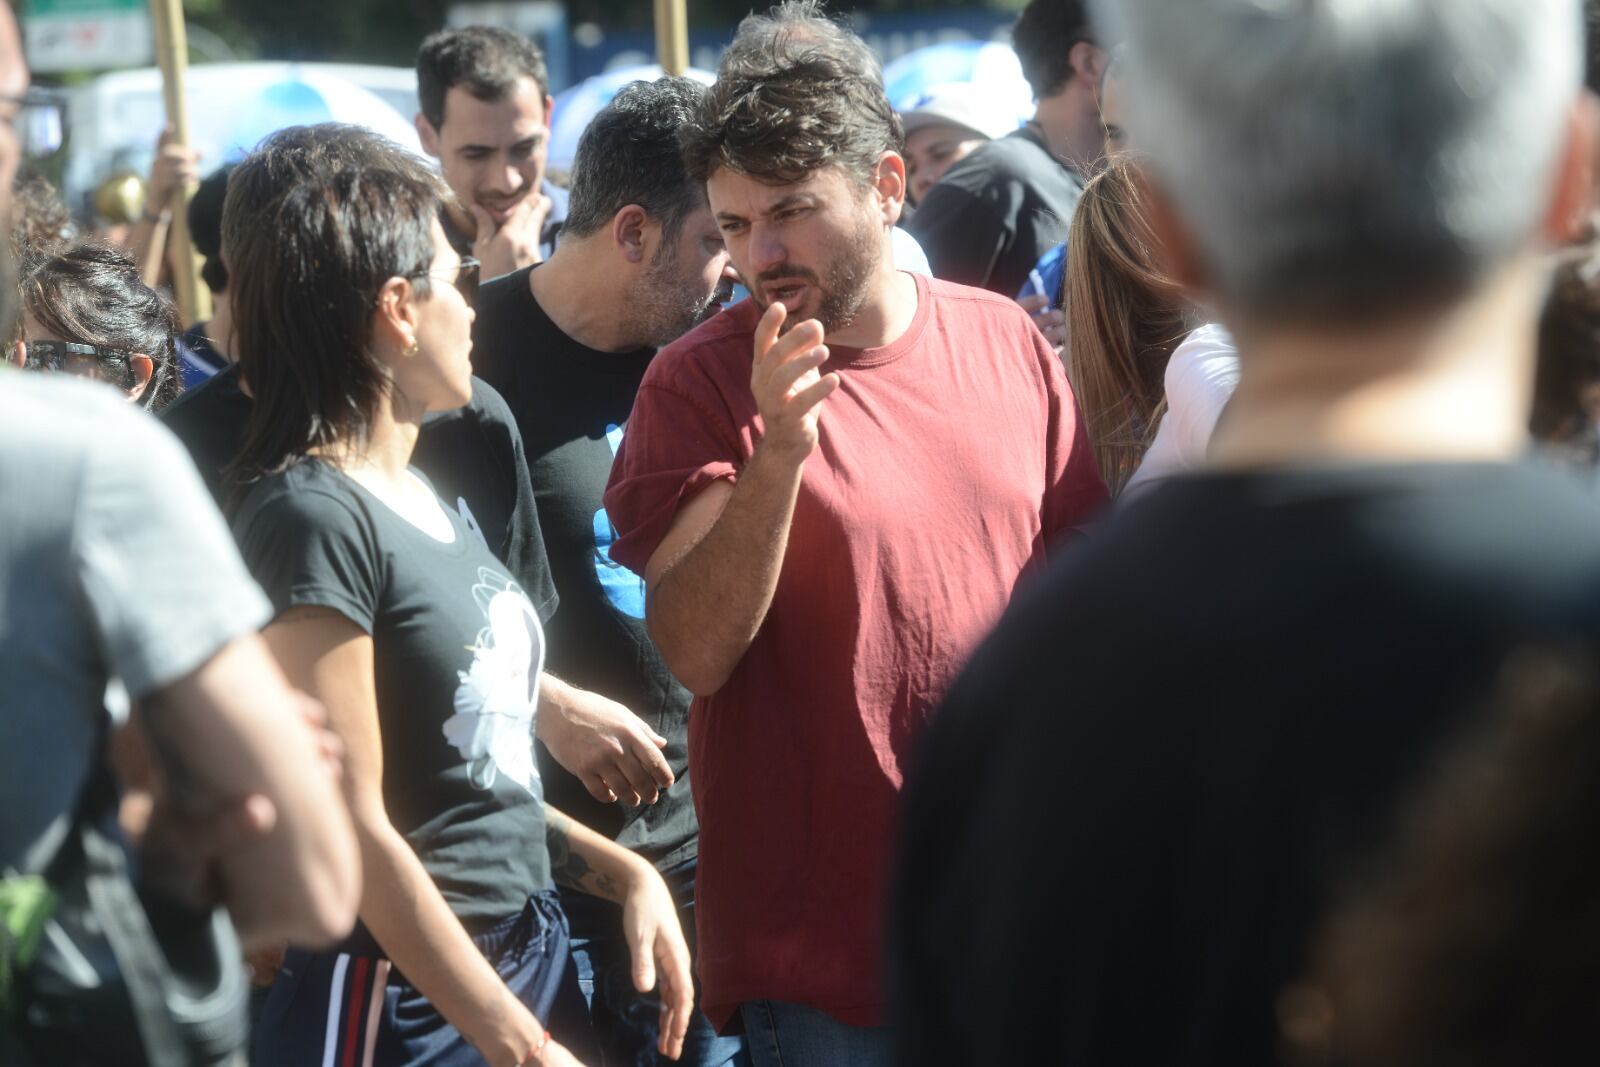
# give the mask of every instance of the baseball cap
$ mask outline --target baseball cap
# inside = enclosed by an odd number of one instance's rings
[[[951,83],[932,88],[920,96],[912,107],[902,112],[903,129],[908,135],[916,129],[938,125],[958,126],[990,140],[1001,137],[1016,129],[1016,121],[1007,109],[996,108],[979,87],[970,83]]]

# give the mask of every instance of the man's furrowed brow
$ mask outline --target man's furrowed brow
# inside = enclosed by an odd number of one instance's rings
[[[764,214],[771,215],[799,206],[808,206],[814,202],[814,197],[806,193],[792,193],[766,208]]]

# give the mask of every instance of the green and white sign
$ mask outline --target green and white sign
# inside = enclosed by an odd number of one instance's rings
[[[32,71],[44,73],[150,66],[154,56],[152,24],[147,0],[28,0],[21,12],[26,57]]]

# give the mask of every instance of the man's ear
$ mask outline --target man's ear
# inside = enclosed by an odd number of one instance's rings
[[[137,400],[142,396],[149,384],[153,373],[153,360],[145,353],[133,353],[129,358],[129,363],[134,375],[134,383],[128,392],[128,400],[133,401]]]
[[[1564,245],[1582,238],[1587,231],[1590,218],[1596,207],[1596,161],[1600,146],[1600,99],[1585,88],[1569,109],[1564,140],[1553,183],[1550,201],[1543,224],[1543,235],[1552,245]]]
[[[883,154],[877,167],[874,184],[874,189],[886,221],[892,227],[897,224],[902,214],[907,192],[907,176],[904,158],[897,152],[890,151]]]
[[[1144,200],[1150,233],[1156,245],[1155,251],[1171,277],[1192,294],[1203,294],[1209,290],[1209,282],[1198,249],[1191,232],[1160,183],[1146,172],[1141,172],[1139,179],[1145,190]]]
[[[423,113],[419,111],[414,116],[414,124],[422,148],[429,155],[435,158],[440,158],[439,138],[437,130]]]
[[[654,250],[646,247],[650,244],[652,235],[659,241],[660,228],[654,225],[648,214],[641,205],[629,204],[620,209],[613,217],[610,229],[610,235],[615,247],[628,262],[636,265],[644,262],[654,254]]]
[[[1069,63],[1076,77],[1082,78],[1092,91],[1098,96],[1108,62],[1108,53],[1093,42],[1081,41],[1073,45],[1069,52]]]

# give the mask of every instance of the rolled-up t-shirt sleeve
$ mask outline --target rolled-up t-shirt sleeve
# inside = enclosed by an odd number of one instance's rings
[[[258,629],[269,617],[268,603],[245,569],[222,518],[185,451],[165,428],[143,414],[117,422],[116,446],[96,449],[87,460],[72,533],[81,593],[98,630],[111,674],[120,677],[132,697],[139,699],[178,680],[200,667],[232,640]]]
[[[727,415],[717,416],[718,404],[695,399],[678,388],[651,384],[648,379],[640,390],[624,432],[604,498],[607,513],[617,535],[610,552],[613,559],[640,574],[668,532],[679,508],[716,480],[735,480],[746,455]]]
[[[287,492],[281,490],[252,508],[250,500],[237,518],[236,531],[245,560],[271,600],[276,615],[297,607],[324,607],[338,612],[370,634],[374,629],[382,589],[381,572],[383,565],[372,527],[347,502],[315,489]]]

